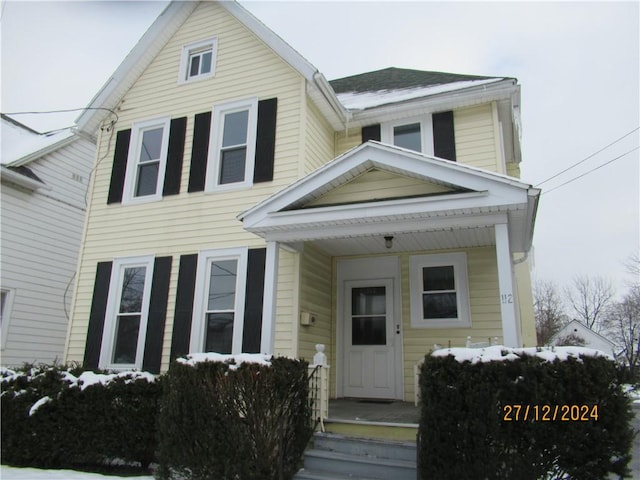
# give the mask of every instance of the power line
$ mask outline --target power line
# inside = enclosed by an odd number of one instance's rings
[[[640,149],[640,145],[630,150],[588,171],[561,184],[555,187],[550,190],[544,192],[541,194],[547,194],[560,188],[581,178],[607,165],[608,165],[637,150]]]
[[[105,107],[83,107],[79,108],[67,109],[44,111],[35,111],[13,112],[0,112],[4,115],[11,116],[20,115],[43,114],[68,113],[80,111],[93,110],[99,110],[108,111],[116,117],[116,122],[118,121],[119,117],[117,113],[113,110]]]
[[[597,151],[588,156],[582,160],[557,173],[541,182],[536,185],[536,188],[547,182],[580,165],[596,155],[640,129],[640,127],[636,127],[636,128],[614,141]]]

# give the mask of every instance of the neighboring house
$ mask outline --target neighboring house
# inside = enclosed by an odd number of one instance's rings
[[[616,358],[615,349],[615,344],[603,336],[597,333],[579,321],[574,319],[568,323],[550,339],[550,345],[561,345],[565,344],[566,340],[581,339],[585,343],[578,345],[599,350],[609,355],[613,358]]]
[[[1,115],[1,248],[0,305],[1,339],[0,364],[7,366],[21,365],[25,362],[43,363],[62,362],[71,304],[73,280],[76,268],[85,215],[85,196],[95,153],[95,144],[69,129],[43,134],[35,131],[7,116]]]
[[[472,76],[391,68],[328,82],[319,71],[236,2],[171,2],[94,99],[89,107],[113,109],[119,117],[112,130],[99,132],[96,167],[78,273],[66,359],[104,368],[134,368],[164,372],[174,356],[191,352],[263,352],[313,359],[316,344],[324,344],[331,366],[331,396],[414,399],[413,367],[435,343],[463,347],[468,340],[498,339],[507,346],[536,345],[527,253],[531,245],[539,192],[520,179],[520,87],[514,78]],[[105,110],[88,110],[77,119],[80,130],[94,132],[108,114]]]

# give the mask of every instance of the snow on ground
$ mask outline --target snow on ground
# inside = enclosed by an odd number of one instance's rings
[[[612,358],[605,353],[598,350],[582,347],[542,347],[520,348],[511,348],[499,345],[482,348],[444,348],[433,352],[432,355],[438,357],[445,357],[451,354],[459,362],[463,362],[468,361],[474,364],[479,362],[504,361],[516,360],[525,355],[538,357],[550,362],[557,360],[565,361],[569,358],[573,358],[578,359],[582,356],[599,357],[605,357]]]
[[[83,472],[70,470],[49,470],[30,468],[18,468],[0,465],[0,478],[3,480],[106,480],[118,478],[126,478],[130,480],[154,480],[153,476],[149,475],[143,476],[136,476],[118,477],[110,476],[94,473]]]

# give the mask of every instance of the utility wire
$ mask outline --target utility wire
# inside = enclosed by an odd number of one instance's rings
[[[119,117],[115,111],[111,109],[104,107],[81,107],[83,108],[64,109],[60,110],[40,111],[11,112],[2,112],[2,114],[10,116],[13,115],[42,114],[64,113],[68,113],[72,112],[90,110],[99,110],[108,111],[116,117],[115,122],[119,121]]]
[[[581,178],[607,165],[608,165],[637,150],[640,149],[640,145],[630,150],[592,169],[559,185],[549,190],[542,193],[542,195],[547,194],[560,188]]]
[[[596,155],[640,129],[640,127],[636,127],[636,128],[614,141],[580,161],[572,165],[558,173],[552,176],[537,184],[536,187],[538,187],[547,182],[559,176],[585,162]]]

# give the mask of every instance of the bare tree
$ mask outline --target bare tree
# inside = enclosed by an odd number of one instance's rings
[[[611,303],[614,293],[612,285],[610,281],[602,277],[596,276],[592,277],[584,275],[575,277],[573,283],[573,289],[567,290],[567,296],[569,303],[573,309],[578,320],[594,331],[600,333],[604,327],[604,314],[607,308]]]
[[[616,303],[607,311],[607,324],[611,337],[621,349],[621,354],[625,362],[628,366],[633,378],[637,378],[640,373],[640,285],[634,285],[630,290],[623,298],[622,301]]]
[[[548,344],[552,336],[558,332],[563,326],[564,309],[562,300],[557,287],[552,281],[537,281],[534,286],[534,307],[537,339],[538,345],[544,345]]]

